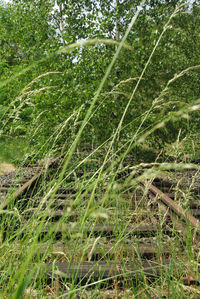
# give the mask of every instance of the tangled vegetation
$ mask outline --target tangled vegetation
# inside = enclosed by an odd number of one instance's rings
[[[81,214],[77,224],[80,230],[87,221],[91,223],[109,218],[110,198],[115,209],[125,202],[123,197],[139,180],[155,176],[162,171],[173,169],[178,165],[184,168],[184,163],[200,157],[199,147],[200,69],[200,0],[149,0],[145,1],[119,0],[112,1],[104,0],[14,0],[0,2],[0,160],[14,163],[16,167],[20,164],[26,165],[49,157],[62,156],[60,168],[44,177],[39,191],[26,207],[28,211],[33,208],[35,198],[50,198],[52,203],[61,184],[73,177],[73,183],[77,188],[76,199]],[[39,208],[34,212],[27,225],[29,233],[22,238],[22,231],[16,231],[16,219],[21,223],[26,212],[23,205],[12,206],[12,202],[6,211],[2,211],[1,228],[6,227],[11,235],[1,243],[2,265],[9,265],[0,277],[1,285],[6,285],[5,292],[0,286],[0,295],[7,296],[13,292],[13,298],[21,298],[29,285],[38,291],[38,298],[45,298],[43,280],[38,280],[41,263],[49,259],[48,250],[43,257],[37,254],[37,239],[48,216]],[[75,252],[79,250],[83,257],[91,236],[76,243],[78,232],[68,244],[69,262],[76,258]],[[129,176],[128,167],[140,168],[140,162],[152,163],[152,169],[147,171],[141,177]],[[177,280],[176,276],[161,279],[160,288],[167,283],[171,286]],[[177,282],[176,289],[172,289],[174,297],[183,295],[183,290]],[[78,294],[79,286],[70,285],[69,294]],[[61,224],[73,214],[73,206],[61,220]],[[55,236],[50,231],[46,239],[51,245]],[[132,290],[135,295],[141,293],[142,286]],[[123,233],[116,238],[116,244],[124,238]],[[30,272],[30,264],[33,259],[36,267]],[[8,261],[8,251],[10,260],[17,265],[14,269]],[[150,288],[144,279],[145,288],[147,296]],[[20,254],[14,250],[18,244],[21,249]],[[94,201],[96,191],[101,201]],[[186,250],[189,256],[190,244],[188,242]],[[58,299],[67,291],[63,285],[63,292]],[[124,172],[126,179],[120,180]],[[79,169],[83,175],[78,177]],[[191,255],[191,262],[196,259]],[[155,162],[157,169],[153,168]]]
[[[148,149],[161,150],[167,145],[197,133],[199,124],[199,115],[198,108],[191,108],[199,104],[199,50],[200,46],[199,31],[200,26],[199,2],[181,1],[148,1],[142,4],[130,1],[78,1],[20,1],[16,0],[6,4],[2,2],[0,8],[1,47],[0,56],[1,89],[0,94],[1,137],[4,143],[5,138],[15,137],[25,139],[31,156],[45,143],[38,156],[42,156],[50,150],[59,152],[64,143],[66,148],[71,144],[85,119],[86,112],[92,107],[83,131],[79,139],[79,144],[88,143],[95,147],[109,140],[118,129],[117,137],[113,143],[115,150],[119,150],[124,143],[136,157],[138,142],[144,134],[145,138],[144,146],[139,146],[141,153]],[[139,5],[143,6],[121,46],[120,43]],[[113,56],[120,47],[120,50],[108,74],[106,74]]]

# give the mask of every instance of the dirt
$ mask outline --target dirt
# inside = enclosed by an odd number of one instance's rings
[[[3,175],[8,174],[16,170],[15,166],[9,163],[3,162],[1,163],[0,164],[0,175]]]

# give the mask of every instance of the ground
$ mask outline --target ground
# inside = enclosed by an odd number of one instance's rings
[[[0,175],[7,174],[16,170],[15,166],[9,163],[3,162],[1,163],[0,164]]]

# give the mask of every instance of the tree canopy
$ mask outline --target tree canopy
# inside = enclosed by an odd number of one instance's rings
[[[69,144],[79,129],[111,61],[119,46],[133,17],[141,4],[140,1],[120,0],[113,1],[101,0],[67,0],[14,0],[10,3],[0,3],[0,67],[1,79],[0,84],[1,130],[2,134],[25,136],[36,145],[49,138],[48,146],[58,148],[68,139]],[[200,6],[198,1],[150,0],[144,3],[120,53],[102,88],[88,121],[87,128],[82,133],[81,142],[100,144],[111,137],[123,118],[119,137],[114,144],[118,147],[122,143],[132,143],[134,134],[139,138],[145,134],[146,141],[151,135],[150,143],[157,139],[153,146],[160,148],[166,142],[170,143],[177,138],[180,128],[182,139],[187,134],[189,126],[195,133],[199,125],[198,112],[194,112],[192,118],[187,115],[198,100],[200,81],[199,71],[200,39]],[[64,128],[56,143],[50,137],[62,128]]]

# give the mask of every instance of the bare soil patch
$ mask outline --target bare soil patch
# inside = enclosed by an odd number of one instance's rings
[[[9,163],[3,162],[1,163],[0,164],[0,175],[2,175],[10,173],[16,170],[15,166]]]

